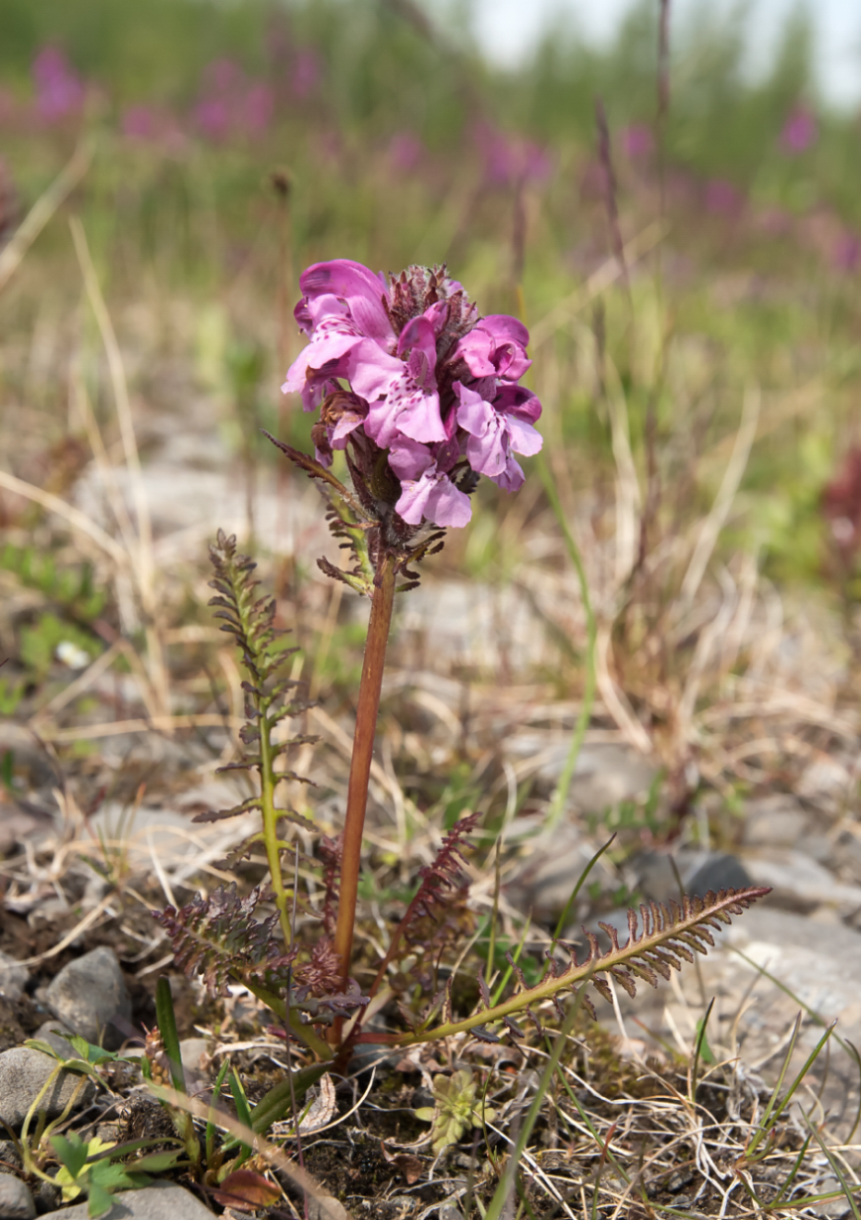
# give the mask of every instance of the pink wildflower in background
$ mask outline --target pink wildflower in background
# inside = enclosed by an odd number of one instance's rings
[[[538,399],[518,382],[531,364],[525,353],[529,334],[518,320],[501,314],[482,317],[461,286],[442,269],[411,268],[387,279],[350,260],[336,260],[307,268],[300,280],[303,296],[296,309],[297,322],[311,341],[289,370],[283,391],[301,393],[305,410],[322,409],[314,434],[318,462],[331,465],[333,449],[351,448],[351,469],[364,471],[367,484],[380,483],[379,458],[396,481],[393,510],[406,525],[464,526],[471,517],[469,493],[482,473],[509,492],[522,485],[524,474],[515,456],[537,454],[543,441],[534,426],[542,411]]]
[[[857,233],[846,230],[837,239],[833,252],[833,261],[836,268],[841,271],[850,272],[857,270],[861,262],[861,239]]]
[[[290,70],[290,90],[295,99],[304,100],[315,91],[322,77],[322,66],[318,54],[311,48],[306,47],[297,51]]]
[[[395,134],[390,141],[388,149],[388,156],[395,169],[407,173],[415,169],[421,160],[424,152],[424,146],[421,140],[414,134],[408,131],[404,131]]]
[[[724,179],[713,179],[706,182],[704,199],[706,210],[710,213],[729,216],[737,214],[741,209],[743,201],[741,194],[733,184]]]
[[[786,119],[779,138],[779,145],[784,152],[790,155],[796,155],[805,151],[815,143],[818,137],[818,127],[814,115],[804,107],[796,107]]]
[[[475,126],[473,133],[476,145],[485,162],[485,175],[488,181],[497,186],[509,186],[519,182],[545,182],[553,173],[553,159],[548,150],[534,142],[512,137],[487,123],[480,123]]]
[[[623,128],[620,134],[620,142],[623,153],[631,160],[638,160],[651,155],[654,150],[655,144],[654,137],[650,128],[644,124],[635,123]]]
[[[251,136],[263,134],[268,128],[274,116],[274,95],[272,90],[267,84],[257,83],[250,86],[245,96],[242,119],[246,130]]]
[[[83,104],[85,93],[83,82],[60,49],[49,46],[42,49],[33,62],[32,73],[36,89],[36,109],[40,117],[47,123],[57,122],[79,111]]]
[[[241,67],[230,58],[221,58],[208,66],[204,73],[202,94],[193,112],[194,123],[205,138],[219,142],[238,136],[260,137],[268,129],[274,116],[275,100],[273,91],[266,83],[247,79]]]

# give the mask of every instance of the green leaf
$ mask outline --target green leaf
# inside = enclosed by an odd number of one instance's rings
[[[89,1150],[88,1144],[84,1143],[76,1133],[71,1133],[69,1138],[59,1135],[50,1136],[50,1141],[58,1157],[73,1179],[79,1176],[86,1162]]]
[[[157,1024],[168,1060],[174,1088],[181,1092],[187,1093],[181,1059],[180,1047],[169,981],[166,976],[161,976],[158,981],[156,992],[156,1014]]]
[[[169,1169],[174,1168],[184,1155],[184,1149],[171,1151],[152,1153],[125,1165],[125,1169],[136,1172],[161,1173]]]
[[[117,1055],[89,1042],[78,1035],[74,1035],[67,1039],[72,1046],[78,1053],[80,1058],[90,1064],[95,1065],[110,1061],[116,1061]]]
[[[112,1201],[110,1193],[94,1182],[90,1184],[88,1203],[88,1216],[93,1220],[107,1212],[112,1207]]]
[[[316,1083],[332,1066],[332,1062],[324,1062],[292,1072],[292,1090],[290,1079],[282,1082],[271,1089],[251,1111],[249,1125],[256,1134],[264,1134],[273,1123],[292,1113],[293,1097],[298,1105],[301,1102],[310,1086]]]
[[[235,1069],[231,1069],[229,1077],[229,1085],[239,1120],[245,1126],[250,1128],[252,1124],[252,1119],[245,1091]]]

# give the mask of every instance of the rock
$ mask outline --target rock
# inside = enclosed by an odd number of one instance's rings
[[[57,1054],[72,1058],[77,1054],[68,1039],[75,1034],[61,1021],[53,1019],[43,1023],[32,1036],[33,1040],[39,1040],[47,1042]]]
[[[807,852],[784,848],[776,848],[766,852],[745,854],[745,862],[756,884],[771,886],[773,891],[769,898],[771,904],[802,912],[808,912],[818,907],[831,908],[841,915],[849,915],[861,906],[861,887],[837,881],[832,872],[819,863]]]
[[[201,1075],[207,1073],[209,1062],[208,1049],[208,1039],[201,1037],[182,1039],[180,1045],[180,1051],[182,1066],[186,1073]]]
[[[52,1182],[40,1181],[35,1191],[34,1198],[37,1214],[42,1215],[58,1208],[62,1200],[61,1188]]]
[[[809,827],[810,818],[797,799],[789,794],[776,793],[746,802],[743,842],[746,846],[770,848],[782,846],[793,847]]]
[[[752,884],[750,876],[741,862],[729,853],[683,850],[673,856],[660,852],[643,853],[631,861],[637,888],[650,900],[664,903],[679,898],[679,883],[676,872],[681,880],[683,892],[691,896],[704,896],[707,892],[730,888],[742,888]]]
[[[53,1070],[57,1067],[57,1061],[40,1051],[25,1047],[16,1047],[0,1054],[0,1118],[12,1128],[19,1126]],[[60,1114],[77,1090],[77,1106],[90,1100],[95,1090],[93,1083],[77,1073],[62,1072],[39,1104],[50,1119]]]
[[[20,999],[29,978],[29,973],[27,968],[6,954],[0,951],[0,994],[7,999],[15,1001]]]
[[[114,1195],[112,1207],[100,1220],[210,1220],[213,1215],[191,1192],[175,1184],[161,1181],[140,1190],[121,1191]],[[59,1209],[52,1213],[52,1220],[88,1220],[88,1204],[84,1202]]]
[[[581,748],[569,791],[569,805],[586,814],[599,814],[622,801],[639,797],[647,793],[657,773],[654,763],[631,747],[612,743],[587,743]],[[510,734],[503,746],[507,758],[514,763],[534,758],[536,762],[534,773],[545,785],[552,786],[560,777],[570,749],[570,734],[529,729]]]
[[[0,1165],[0,1172],[7,1172],[10,1166],[17,1169],[22,1169],[22,1163],[21,1158],[15,1145],[11,1140],[0,1140],[0,1162],[5,1163]]]
[[[506,898],[518,910],[532,910],[536,918],[547,921],[556,918],[566,906],[580,875],[597,849],[595,841],[585,837],[581,829],[565,821],[551,832],[543,832],[529,839],[531,818],[514,819],[507,839],[508,843],[524,838],[524,856],[516,865],[505,885]],[[618,877],[602,857],[590,875],[590,882],[599,882],[604,889],[618,887]]]
[[[46,1002],[49,1009],[75,1033],[96,1044],[103,1035],[107,1049],[115,1049],[124,1041],[125,1029],[131,1018],[131,1003],[116,955],[112,949],[103,946],[93,950],[65,966],[52,981],[46,992]]]
[[[33,1220],[36,1214],[35,1204],[29,1188],[20,1178],[11,1174],[0,1172],[0,1220]]]

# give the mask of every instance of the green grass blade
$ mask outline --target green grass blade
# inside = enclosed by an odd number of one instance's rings
[[[166,976],[161,976],[158,981],[156,991],[156,1016],[157,1024],[169,1065],[173,1087],[183,1093],[187,1092],[182,1064],[180,1047],[169,981]]]

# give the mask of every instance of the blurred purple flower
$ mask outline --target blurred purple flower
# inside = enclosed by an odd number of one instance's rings
[[[706,182],[704,200],[706,210],[711,213],[729,216],[737,214],[742,204],[742,196],[733,184],[724,179],[712,179]]]
[[[159,117],[153,107],[143,104],[130,106],[123,114],[121,124],[123,135],[132,140],[147,141],[155,139],[159,133]]]
[[[210,63],[204,71],[204,83],[206,88],[216,95],[224,95],[233,91],[241,84],[243,77],[242,69],[237,62],[225,56]]]
[[[444,268],[413,267],[388,280],[349,260],[337,260],[308,267],[300,279],[303,296],[296,308],[296,319],[310,341],[288,372],[282,391],[301,393],[305,410],[323,409],[314,433],[318,461],[330,465],[333,450],[351,444],[369,470],[383,454],[400,488],[392,507],[404,523],[418,527],[424,520],[440,526],[462,526],[472,515],[466,490],[474,488],[475,476],[484,473],[505,490],[516,490],[525,478],[514,454],[534,455],[543,443],[534,425],[542,410],[537,399],[517,383],[531,363],[526,356],[528,333],[518,320],[502,315],[480,316],[459,282],[449,279]]]
[[[261,135],[269,127],[274,114],[275,100],[273,90],[265,82],[247,80],[240,66],[230,58],[222,58],[210,64],[204,71],[204,89],[193,113],[194,122],[203,136],[215,141],[222,141],[240,134],[253,137]]]
[[[553,160],[549,151],[536,143],[509,136],[488,123],[479,123],[474,127],[473,134],[475,142],[485,162],[485,175],[488,181],[497,186],[507,186],[519,182],[530,182],[539,183],[547,180],[553,173]]]
[[[49,123],[58,121],[80,110],[84,101],[85,89],[82,81],[70,64],[65,55],[59,48],[49,46],[42,49],[33,61],[32,73],[36,88],[36,108],[41,118]]]
[[[255,136],[264,133],[268,128],[273,118],[275,102],[273,91],[269,86],[263,83],[253,83],[249,87],[244,100],[243,114],[244,126],[249,135]]]
[[[804,107],[799,106],[794,109],[787,118],[781,131],[779,139],[779,145],[784,152],[790,155],[796,155],[805,151],[816,142],[818,135],[818,126],[814,115]]]
[[[403,131],[395,134],[390,141],[388,149],[388,156],[395,169],[407,173],[415,169],[419,163],[424,152],[424,146],[421,140],[413,133],[409,131]]]
[[[836,243],[833,252],[833,259],[835,267],[840,271],[849,272],[855,271],[861,263],[861,239],[857,233],[846,230],[841,234]]]
[[[223,140],[228,136],[231,126],[230,110],[227,101],[221,98],[211,97],[200,101],[195,108],[194,113],[195,122],[203,134],[210,139]]]
[[[620,134],[621,147],[623,152],[629,159],[636,160],[649,156],[654,150],[655,144],[653,133],[649,127],[644,124],[635,123],[623,128]]]
[[[794,221],[792,214],[782,208],[775,206],[769,206],[761,211],[756,217],[756,226],[770,236],[787,236],[792,232]]]
[[[290,73],[290,91],[297,100],[304,100],[315,90],[320,81],[322,74],[322,67],[320,59],[316,51],[309,47],[299,49],[293,60]]]

